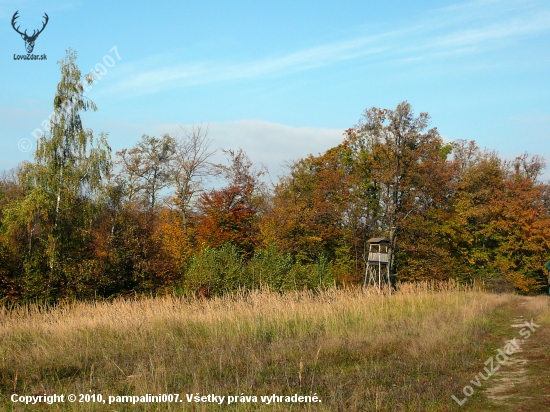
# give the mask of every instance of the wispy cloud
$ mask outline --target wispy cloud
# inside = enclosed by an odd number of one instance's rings
[[[186,86],[216,82],[254,78],[272,75],[283,75],[295,72],[307,70],[329,65],[345,60],[349,60],[368,55],[383,53],[385,48],[373,45],[374,38],[361,38],[346,42],[321,46],[297,52],[284,56],[240,63],[228,63],[212,61],[159,68],[141,71],[137,70],[126,79],[113,86],[112,91],[121,92],[129,92],[133,91],[138,94],[143,94],[174,86]]]
[[[542,3],[531,1],[508,0],[482,1],[478,0],[436,10],[426,14],[425,19],[412,23],[397,30],[390,30],[344,41],[301,50],[284,55],[252,61],[231,62],[209,61],[152,68],[150,63],[134,64],[132,69],[110,87],[108,92],[124,93],[128,96],[152,93],[169,88],[228,81],[234,81],[272,76],[282,76],[297,72],[310,70],[368,56],[371,64],[396,61],[413,63],[419,60],[448,58],[455,55],[471,54],[502,47],[512,40],[539,35],[550,31],[550,9]]]
[[[273,178],[283,173],[286,162],[297,160],[312,154],[317,155],[343,142],[343,130],[309,127],[296,127],[259,120],[240,120],[228,122],[216,122],[208,124],[209,136],[213,141],[214,145],[222,149],[232,149],[243,148],[254,163],[266,166]],[[179,126],[166,124],[155,127],[160,131],[171,133],[180,130]],[[190,125],[183,125],[184,128],[191,129]]]
[[[228,122],[213,122],[202,124],[202,130],[208,129],[208,136],[212,141],[212,147],[222,149],[244,149],[256,165],[263,165],[267,167],[273,180],[284,172],[286,163],[290,161],[297,160],[311,154],[317,155],[343,142],[343,130],[311,127],[296,127],[259,120],[239,120]],[[193,125],[166,124],[148,125],[127,124],[118,122],[110,122],[108,126],[114,136],[135,136],[142,133],[158,136],[167,133],[173,136],[182,135],[182,127],[190,131]],[[119,139],[122,141],[113,141],[118,150],[128,144],[126,139]],[[216,162],[224,162],[220,152]]]
[[[530,16],[524,16],[507,20],[496,24],[489,25],[482,27],[457,31],[448,35],[444,35],[437,38],[430,45],[431,47],[454,48],[475,45],[486,45],[493,41],[499,41],[532,35],[550,30],[550,12],[543,12],[538,14]]]

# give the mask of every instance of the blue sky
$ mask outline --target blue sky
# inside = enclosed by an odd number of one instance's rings
[[[496,150],[502,157],[512,158],[525,152],[542,155],[550,162],[550,3],[546,0],[424,1],[340,1],[297,2],[293,1],[174,2],[40,1],[0,1],[0,146],[0,169],[12,168],[24,160],[31,160],[35,142],[32,134],[51,113],[53,97],[60,75],[57,63],[69,47],[78,51],[78,66],[86,73],[99,63],[112,65],[87,95],[98,105],[98,111],[84,115],[85,126],[98,132],[107,132],[113,151],[133,146],[143,134],[158,135],[196,124],[207,125],[216,148],[243,148],[255,162],[267,164],[273,176],[281,173],[283,162],[323,151],[341,142],[343,130],[356,124],[364,110],[371,107],[394,108],[400,101],[409,100],[416,112],[429,112],[434,125],[446,139],[474,139],[480,146]],[[40,27],[44,11],[49,15],[49,23],[36,42],[34,54],[47,54],[47,61],[14,61],[13,54],[25,54],[24,42],[10,25],[16,9],[19,13],[18,25],[30,32]]]

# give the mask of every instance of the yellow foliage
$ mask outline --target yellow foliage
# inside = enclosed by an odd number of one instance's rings
[[[159,243],[163,252],[168,257],[173,259],[178,267],[188,259],[192,252],[192,249],[189,241],[189,237],[185,234],[183,226],[178,215],[168,210],[163,210],[159,215],[159,222],[156,226],[153,236],[153,240]]]
[[[515,272],[509,272],[506,276],[512,283],[515,289],[524,293],[530,294],[536,292],[538,288],[537,280],[531,278],[527,278],[523,275],[519,273]]]

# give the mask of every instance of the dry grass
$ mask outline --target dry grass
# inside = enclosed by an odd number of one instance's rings
[[[399,292],[390,294],[360,289],[286,293],[255,292],[217,299],[200,301],[169,297],[101,303],[77,303],[46,309],[30,306],[0,313],[0,410],[26,410],[21,404],[11,404],[10,395],[100,393],[104,396],[179,393],[185,402],[177,404],[106,405],[100,404],[56,404],[52,410],[226,410],[228,405],[188,404],[184,394],[257,395],[258,402],[232,405],[231,410],[275,410],[304,409],[333,411],[376,410],[452,410],[454,406],[450,396],[461,389],[474,364],[485,350],[484,338],[491,328],[497,312],[512,297],[462,289],[452,284],[401,285]],[[279,404],[267,406],[260,402],[260,395],[291,395],[295,393],[308,395],[316,393],[323,402],[315,404]],[[48,405],[34,405],[27,410],[50,410]]]

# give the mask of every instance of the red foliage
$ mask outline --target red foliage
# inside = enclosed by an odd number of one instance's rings
[[[218,247],[225,243],[232,243],[236,245],[247,254],[252,254],[256,241],[257,230],[256,219],[258,208],[253,195],[253,185],[247,184],[239,186],[234,185],[218,190],[212,190],[202,195],[199,200],[199,208],[200,214],[196,228],[198,241],[203,244],[214,247]]]

